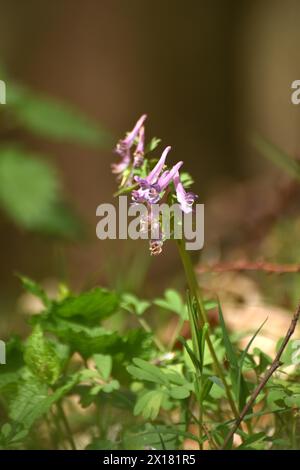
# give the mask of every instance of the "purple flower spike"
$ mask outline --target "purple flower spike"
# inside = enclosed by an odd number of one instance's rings
[[[140,185],[139,189],[132,192],[132,197],[134,201],[140,203],[144,202],[148,202],[151,204],[157,203],[160,199],[160,194],[162,190],[161,186],[158,182],[159,176],[165,164],[166,157],[172,147],[168,146],[163,152],[159,160],[155,166],[146,178],[141,178],[136,175],[135,179]]]
[[[112,172],[116,174],[121,174],[127,169],[130,164],[131,160],[131,155],[130,150],[137,136],[140,135],[137,147],[140,145],[139,150],[143,152],[144,143],[143,130],[142,132],[144,122],[147,116],[148,115],[144,114],[140,118],[135,125],[132,131],[127,134],[127,136],[119,141],[114,151],[123,159],[118,164],[111,164]]]
[[[180,180],[180,176],[178,172],[177,172],[174,177],[174,184],[175,186],[177,199],[180,205],[181,209],[184,213],[188,213],[192,212],[192,206],[195,200],[198,196],[191,192],[186,192]]]
[[[162,174],[158,181],[158,185],[160,186],[161,190],[164,190],[170,183],[174,178],[177,173],[178,175],[178,171],[183,164],[182,160],[175,165],[173,167],[170,171],[167,171]]]
[[[146,181],[150,184],[156,183],[161,172],[165,164],[165,161],[168,154],[171,149],[171,146],[167,146],[163,152],[159,160],[155,166],[146,178]]]
[[[139,119],[135,125],[131,132],[129,132],[125,138],[120,140],[117,145],[116,147],[116,151],[120,156],[124,157],[128,153],[140,131],[141,127],[142,127],[147,116],[148,115],[144,114]]]
[[[130,163],[130,156],[129,151],[127,154],[123,156],[121,162],[111,164],[112,173],[115,174],[120,174],[124,172],[128,167]]]
[[[139,131],[138,137],[138,141],[136,149],[134,155],[134,161],[133,166],[136,168],[140,167],[142,165],[144,157],[144,147],[145,135],[145,131],[144,126],[142,126]]]

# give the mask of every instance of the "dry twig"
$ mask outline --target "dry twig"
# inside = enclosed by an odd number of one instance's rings
[[[197,268],[197,272],[202,273],[211,272],[218,273],[229,272],[258,271],[262,271],[268,274],[277,274],[296,273],[300,273],[300,264],[277,264],[261,261],[253,262],[243,261],[228,262],[222,263],[218,263],[211,265],[202,265]]]
[[[262,380],[254,390],[249,400],[244,407],[239,417],[235,422],[233,427],[227,435],[223,444],[223,449],[225,449],[236,431],[254,403],[259,394],[267,383],[270,378],[273,374],[278,368],[281,364],[280,359],[282,354],[295,330],[300,314],[300,304],[299,304],[295,313],[293,316],[291,323],[284,339],[278,351],[274,360],[269,368],[266,372]]]

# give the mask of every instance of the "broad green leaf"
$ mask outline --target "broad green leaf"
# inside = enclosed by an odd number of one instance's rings
[[[0,148],[0,204],[6,212],[15,222],[23,227],[30,229],[36,229],[47,212],[52,210],[53,205],[58,201],[59,193],[59,183],[54,169],[47,163],[24,151],[14,147]]]
[[[98,148],[107,147],[111,145],[111,136],[97,123],[88,118],[71,107],[56,100],[33,93],[24,87],[18,85],[10,84],[7,91],[7,107],[15,116],[18,122],[28,130],[41,136],[55,139],[59,141],[65,141],[88,145]]]
[[[54,384],[59,377],[61,369],[60,364],[62,363],[53,346],[44,336],[43,331],[40,325],[36,325],[34,328],[32,333],[26,341],[24,356],[25,362],[34,375],[38,377],[40,381],[50,384]]]
[[[164,398],[164,392],[161,390],[155,390],[151,391],[148,391],[138,398],[137,402],[134,409],[134,416],[142,414],[145,419],[155,420],[159,413],[163,398]]]
[[[49,395],[47,384],[42,384],[38,379],[32,376],[28,376],[24,382],[25,383],[20,384],[18,392],[16,396],[11,399],[9,417],[14,421],[21,424],[27,432],[34,423],[50,410],[53,404],[57,402],[71,390],[78,381],[78,375],[75,375],[70,378],[68,382],[57,389],[51,394]]]
[[[190,390],[188,389],[184,386],[171,386],[169,390],[168,391],[171,397],[175,399],[184,399],[190,396]]]
[[[82,294],[67,297],[59,302],[53,302],[51,310],[51,315],[67,318],[81,318],[88,322],[97,322],[108,317],[117,311],[119,304],[119,299],[117,294],[102,288],[94,288],[93,290],[81,293]]]
[[[121,335],[117,332],[108,330],[102,327],[96,326],[86,326],[81,323],[57,317],[50,319],[40,319],[45,330],[53,333],[65,343],[68,344],[73,352],[79,352],[85,359],[95,354],[119,355],[122,359],[123,363],[129,361],[137,354],[143,356],[149,349],[151,342],[151,335],[140,329],[132,329],[126,334]]]

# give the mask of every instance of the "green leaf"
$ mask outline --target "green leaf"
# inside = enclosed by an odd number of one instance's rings
[[[190,346],[192,346],[192,342],[191,340],[187,341],[182,337],[179,337],[179,341],[183,344],[187,355],[185,353],[185,361],[189,367],[193,364],[195,371],[201,371],[202,367],[202,366],[199,360],[194,353]],[[190,361],[187,360],[189,357]]]
[[[148,391],[139,397],[135,406],[134,411],[135,416],[142,414],[145,419],[155,420],[158,416],[163,399],[165,395],[163,391],[159,390],[154,390],[152,391]]]
[[[243,444],[239,445],[237,449],[241,450],[252,449],[257,449],[257,446],[252,444],[256,444],[264,442],[267,438],[266,433],[264,432],[259,432],[261,433],[256,433],[248,437],[244,440]]]
[[[49,411],[53,404],[57,402],[71,390],[78,381],[78,375],[74,374],[68,381],[68,382],[57,389],[49,396],[47,385],[42,383],[36,378],[32,376],[28,376],[20,386],[17,395],[11,399],[9,418],[16,422],[21,424],[28,432],[32,425],[45,414]]]
[[[96,366],[102,377],[106,382],[109,378],[111,374],[112,368],[112,357],[108,355],[99,354],[95,354],[92,358],[94,359]]]
[[[111,144],[111,135],[98,124],[72,108],[55,100],[33,93],[24,87],[12,84],[7,89],[7,107],[15,116],[20,124],[30,131],[44,137],[48,137],[60,141],[65,141],[88,145],[98,148],[109,147]]]
[[[111,380],[111,381],[104,385],[102,387],[103,392],[108,393],[112,393],[114,391],[119,389],[120,387],[120,383],[116,380]]]
[[[48,211],[52,210],[53,204],[57,202],[59,194],[59,185],[57,177],[53,168],[48,164],[32,155],[14,147],[0,148],[0,204],[7,213],[15,222],[23,227],[30,229],[35,229]]]
[[[94,323],[104,319],[116,312],[119,306],[119,299],[117,294],[102,288],[94,288],[93,290],[82,293],[76,296],[69,296],[59,302],[53,302],[51,310],[51,315],[57,316],[65,318],[84,319],[85,321]]]
[[[37,283],[31,279],[27,277],[22,275],[18,275],[18,276],[22,283],[23,288],[25,289],[32,294],[40,299],[43,303],[45,307],[49,306],[51,302],[50,301],[46,293],[42,287]]]
[[[210,378],[206,378],[203,382],[202,389],[201,387],[200,393],[200,397],[201,403],[208,398],[210,392],[213,386],[214,382],[213,380],[210,380]]]
[[[42,325],[45,330],[55,334],[64,342],[70,345],[73,352],[79,352],[85,359],[95,354],[121,355],[123,362],[130,361],[136,354],[143,355],[149,349],[151,342],[151,335],[140,329],[132,329],[127,334],[123,335],[108,330],[102,327],[96,326],[86,326],[81,323],[60,318],[45,319],[37,319]]]
[[[32,333],[26,341],[24,356],[25,362],[30,370],[43,382],[50,384],[54,384],[59,377],[61,369],[60,366],[60,359],[51,343],[45,339],[41,325],[36,325],[34,328]]]
[[[300,409],[300,394],[296,394],[294,395],[285,397],[284,401],[287,406],[292,407],[296,407]]]
[[[155,150],[158,146],[161,141],[161,139],[154,137],[153,137],[150,142],[146,147],[145,153],[147,153]]]
[[[143,313],[151,306],[150,302],[143,300],[138,299],[137,297],[132,294],[128,293],[124,293],[122,296],[121,307],[126,310],[137,315],[143,315]]]
[[[193,178],[192,177],[189,173],[185,172],[183,172],[180,174],[180,178],[183,185],[186,189],[190,188],[194,182]]]
[[[169,393],[172,398],[177,399],[184,399],[190,396],[190,390],[183,386],[171,386],[170,390],[169,388]]]
[[[292,177],[300,181],[300,167],[299,163],[281,149],[266,139],[259,135],[254,135],[252,140],[253,144],[258,151],[266,158],[283,170]]]
[[[144,381],[144,380],[164,385],[168,385],[169,381],[162,371],[158,367],[151,364],[139,358],[134,358],[132,362],[136,365],[131,367],[131,365],[127,367],[128,372],[139,380]]]
[[[153,303],[158,306],[165,309],[175,313],[182,317],[187,319],[187,311],[186,306],[182,300],[180,294],[176,291],[172,289],[167,289],[164,294],[166,298],[162,299],[155,299]]]

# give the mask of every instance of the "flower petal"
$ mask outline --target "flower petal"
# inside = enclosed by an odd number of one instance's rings
[[[168,154],[171,149],[171,147],[169,146],[165,148],[159,160],[155,166],[151,171],[147,177],[147,181],[151,184],[155,183],[157,180],[165,164],[165,161]]]

